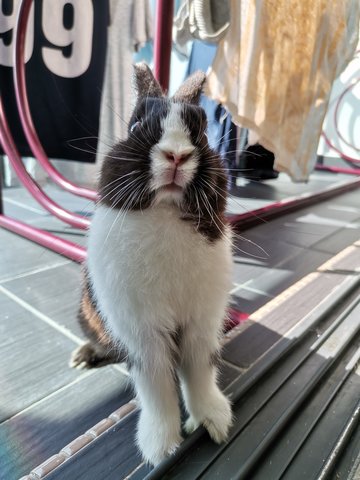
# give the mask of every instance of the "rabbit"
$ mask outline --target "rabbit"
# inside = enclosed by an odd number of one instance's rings
[[[219,156],[209,147],[206,134],[207,122],[205,112],[198,104],[206,76],[201,72],[196,72],[185,81],[172,98],[167,98],[147,65],[143,63],[134,66],[137,102],[129,124],[128,138],[115,145],[103,162],[99,186],[99,198],[88,234],[88,256],[85,267],[84,288],[78,319],[90,341],[73,353],[72,366],[94,367],[126,359],[140,405],[136,439],[145,462],[155,465],[174,452],[181,442],[180,391],[188,416],[183,429],[189,434],[202,424],[216,443],[226,441],[232,420],[231,404],[217,384],[220,341],[229,298],[232,274],[232,233],[225,220],[227,178]]]

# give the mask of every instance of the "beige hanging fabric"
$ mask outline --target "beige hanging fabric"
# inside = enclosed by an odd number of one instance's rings
[[[224,105],[230,112],[236,124],[253,130],[258,137],[261,144],[275,154],[275,170],[287,172],[296,181],[306,181],[315,165],[317,148],[333,82],[352,58],[357,44],[360,9],[360,0],[262,0],[231,0],[230,26],[220,44],[208,77],[206,92],[208,96]]]

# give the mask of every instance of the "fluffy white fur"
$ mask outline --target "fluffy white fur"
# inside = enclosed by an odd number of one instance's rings
[[[155,464],[174,451],[181,441],[179,402],[174,374],[174,357],[171,353],[171,333],[181,331],[179,376],[184,400],[189,416],[186,427],[189,432],[202,423],[215,442],[225,441],[231,421],[231,410],[229,401],[221,392],[216,383],[216,370],[210,358],[219,348],[219,338],[226,309],[231,282],[231,240],[229,230],[221,240],[211,243],[195,230],[191,223],[181,220],[176,195],[171,203],[171,191],[168,196],[144,211],[124,212],[99,205],[96,209],[89,233],[88,268],[98,306],[105,320],[107,328],[112,337],[125,345],[131,358],[135,359],[132,375],[141,405],[141,411],[137,436],[138,443],[145,460]],[[168,166],[164,163],[163,170],[155,159],[156,181],[161,182]],[[182,138],[181,146],[190,147]],[[164,139],[170,130],[165,130]]]

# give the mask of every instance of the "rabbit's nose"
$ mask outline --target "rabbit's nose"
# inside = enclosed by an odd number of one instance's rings
[[[167,152],[163,152],[167,160],[172,163],[176,166],[178,166],[184,163],[191,157],[191,153],[176,153],[169,151],[165,151]]]

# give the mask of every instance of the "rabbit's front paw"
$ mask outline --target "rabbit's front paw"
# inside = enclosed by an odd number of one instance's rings
[[[202,405],[198,415],[190,415],[185,424],[185,430],[187,433],[191,433],[201,424],[205,427],[213,441],[219,444],[227,440],[229,430],[232,424],[232,416],[230,400],[218,390],[213,396],[209,397],[206,403]]]
[[[190,415],[186,421],[184,427],[184,429],[187,434],[191,434],[192,433],[197,429],[200,424],[194,417]]]
[[[137,442],[140,450],[145,461],[153,465],[156,465],[169,456],[173,454],[181,443],[182,439],[177,427],[171,424],[171,420],[167,422],[163,420],[158,421],[144,417],[140,417],[139,425],[137,435]]]

